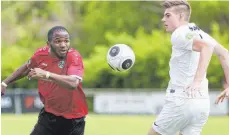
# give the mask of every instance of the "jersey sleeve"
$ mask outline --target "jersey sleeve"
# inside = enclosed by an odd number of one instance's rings
[[[37,58],[36,52],[27,62],[27,68],[29,69],[33,69],[33,68],[37,67],[36,56]]]
[[[172,44],[177,48],[185,50],[193,50],[193,41],[196,39],[200,39],[200,41],[202,37],[201,36],[197,31],[192,31],[188,29],[190,28],[184,28],[178,31],[176,31],[172,37]]]
[[[203,37],[203,41],[205,41],[209,46],[214,47],[218,44],[219,44],[215,39],[208,34],[204,32],[201,34]]]
[[[67,75],[75,76],[76,77],[82,81],[83,80],[84,68],[82,57],[77,53],[75,52],[73,52],[70,56],[68,60],[68,66],[69,64],[68,68]]]
[[[27,67],[28,69],[32,69],[39,66],[38,65],[37,63],[40,63],[38,62],[40,57],[38,56],[46,54],[48,51],[48,46],[43,46],[45,47],[38,48],[33,55],[27,62]]]

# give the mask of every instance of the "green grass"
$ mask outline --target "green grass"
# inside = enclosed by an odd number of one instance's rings
[[[151,116],[149,115],[145,116],[141,115],[103,115],[89,114],[87,120],[86,124],[85,135],[146,135],[152,123],[155,119],[155,116]],[[37,114],[31,114],[21,115],[17,116],[12,114],[2,114],[1,118],[2,134],[3,135],[29,135],[29,134],[37,120]],[[221,117],[211,116],[205,126],[201,135],[229,135],[229,117],[223,116],[225,117]]]

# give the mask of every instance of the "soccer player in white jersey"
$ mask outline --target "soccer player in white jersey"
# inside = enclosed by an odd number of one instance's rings
[[[224,71],[225,77],[225,91],[229,91],[229,55],[227,50],[209,35],[200,29],[197,25],[193,23],[189,23],[190,16],[191,12],[191,8],[187,1],[175,1],[168,0],[163,3],[165,9],[164,16],[162,20],[165,26],[166,31],[172,33],[171,38],[172,49],[172,53],[171,58],[169,63],[170,69],[169,73],[170,75],[170,79],[166,93],[166,101],[161,112],[155,121],[152,125],[152,127],[148,133],[148,135],[174,135],[178,132],[182,135],[200,135],[202,129],[208,118],[210,109],[210,104],[208,90],[208,81],[206,77],[207,69],[213,53],[217,54]],[[221,94],[224,96],[227,94]]]

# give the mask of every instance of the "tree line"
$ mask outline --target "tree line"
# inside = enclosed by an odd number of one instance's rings
[[[55,25],[63,25],[68,29],[71,35],[71,46],[79,51],[83,57],[85,68],[85,72],[83,85],[87,88],[166,88],[169,78],[169,67],[168,63],[170,58],[171,52],[170,34],[165,32],[161,20],[163,14],[163,10],[158,1],[136,1],[132,2],[104,1],[59,2],[45,1],[15,2],[17,1],[3,1],[2,4],[2,69],[1,79],[5,79],[8,76],[31,57],[36,49],[45,45],[47,40],[47,33],[49,29]],[[191,1],[192,11],[191,22],[195,22],[199,27],[210,34],[224,46],[229,50],[229,8],[227,8],[229,2],[225,1],[215,1],[201,2]],[[113,71],[106,62],[106,55],[109,48],[118,43],[123,43],[132,47],[136,55],[136,60],[135,64],[131,70],[122,73]],[[210,84],[210,88],[222,88],[223,73],[219,62],[215,56],[213,56],[208,71],[208,77]],[[12,88],[35,88],[37,84],[35,80],[29,81],[25,78],[11,85]]]

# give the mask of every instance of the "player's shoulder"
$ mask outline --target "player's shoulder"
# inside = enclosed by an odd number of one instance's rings
[[[69,50],[67,56],[67,63],[73,63],[77,65],[80,63],[82,63],[82,58],[79,52],[76,50],[72,48],[70,49]]]
[[[49,54],[49,47],[48,46],[44,46],[39,48],[35,51],[34,55],[36,56],[47,55]]]
[[[183,25],[177,28],[172,34],[171,39],[172,41],[181,40],[189,40],[193,38],[194,36],[200,32],[204,32],[194,23],[189,23],[184,25]]]
[[[185,35],[183,34],[189,33],[195,30],[195,29],[199,29],[199,27],[198,27],[193,23],[189,23],[184,25],[183,25],[177,28],[172,34],[172,36],[177,37],[175,36],[181,35]]]
[[[68,57],[81,57],[80,53],[78,53],[80,52],[75,49],[71,48],[72,49],[69,49],[68,53]]]

